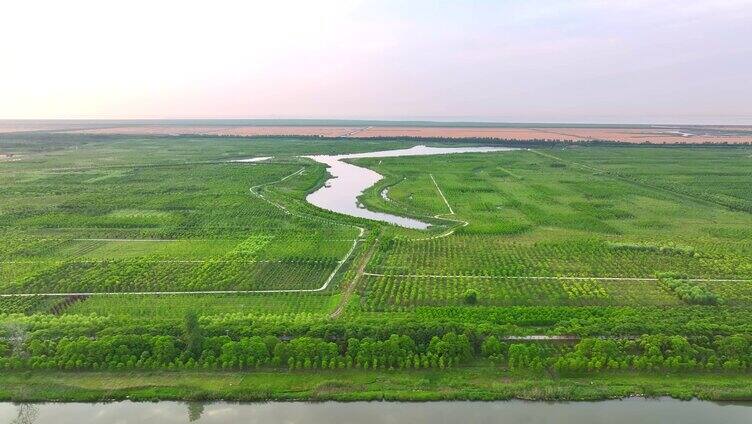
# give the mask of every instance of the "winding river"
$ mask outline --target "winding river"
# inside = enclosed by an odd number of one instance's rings
[[[426,229],[431,225],[423,221],[382,212],[377,212],[366,209],[357,199],[364,191],[378,182],[383,176],[372,170],[354,165],[343,161],[348,159],[435,155],[446,154],[492,152],[518,150],[514,148],[496,147],[468,147],[446,148],[429,147],[421,145],[406,149],[392,150],[340,155],[315,155],[306,157],[328,166],[328,172],[333,177],[326,181],[324,186],[307,196],[306,200],[317,207],[339,213],[388,223],[412,229]]]
[[[752,419],[752,407],[743,403],[718,403],[698,400],[684,401],[667,398],[652,399],[630,398],[631,399],[590,402],[534,402],[514,400],[491,402],[436,402],[414,403],[385,402],[319,403],[290,402],[244,403],[186,403],[169,401],[148,403],[120,402],[91,404],[83,403],[60,403],[26,404],[0,403],[0,423],[47,424],[136,424],[153,423],[168,424],[193,422],[199,424],[247,423],[252,424],[332,424],[347,423],[370,424],[463,423],[533,424],[546,423],[569,424],[650,424],[667,423],[700,424],[715,423],[734,424],[749,423]]]

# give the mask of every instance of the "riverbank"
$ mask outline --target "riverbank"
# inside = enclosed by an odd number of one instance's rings
[[[431,371],[383,371],[360,370],[317,371],[201,372],[186,371],[174,372],[7,372],[0,373],[0,401],[64,401],[92,402],[129,399],[136,401],[170,400],[287,401],[349,401],[382,400],[406,401],[527,399],[532,400],[597,400],[640,396],[651,397],[668,396],[680,399],[696,398],[721,401],[752,400],[752,375],[637,373],[633,372],[607,373],[577,378],[555,378],[545,375],[509,373],[491,366],[479,366]]]

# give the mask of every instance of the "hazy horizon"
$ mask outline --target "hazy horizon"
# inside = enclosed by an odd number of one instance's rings
[[[631,2],[591,1],[366,2],[362,1],[276,2],[216,2],[210,7],[200,2],[134,2],[116,4],[77,0],[72,2],[12,1],[5,7],[0,36],[7,41],[0,48],[4,63],[0,70],[0,119],[325,119],[459,121],[471,122],[597,124],[752,124],[752,43],[752,0],[635,1]]]
[[[418,118],[410,119],[331,118],[256,118],[198,117],[196,118],[18,118],[0,118],[0,124],[17,123],[82,123],[101,124],[106,123],[130,125],[211,125],[270,126],[329,126],[352,125],[397,126],[427,126],[440,127],[443,123],[447,126],[492,127],[518,127],[522,128],[539,126],[546,127],[590,126],[597,127],[637,127],[641,126],[650,127],[670,127],[693,126],[703,127],[728,126],[750,127],[745,123],[699,122],[691,123],[670,121],[666,122],[624,122],[612,121],[592,122],[570,121],[532,121],[524,122],[502,121],[475,119],[443,119],[439,118],[431,119]]]

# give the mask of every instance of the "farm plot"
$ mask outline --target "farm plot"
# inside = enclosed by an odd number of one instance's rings
[[[609,173],[631,179],[640,183],[661,188],[716,203],[735,210],[752,212],[752,189],[749,184],[752,173],[750,166],[750,148],[722,149],[649,149],[593,148],[586,151],[568,150],[553,153],[564,161],[588,164]]]
[[[46,230],[54,234],[63,231],[72,235],[78,232],[78,238],[154,238],[158,239],[217,238],[234,238],[256,233],[266,234],[321,230],[322,224],[291,217],[283,211],[249,192],[250,186],[277,181],[301,168],[293,164],[272,164],[254,165],[221,163],[183,166],[131,168],[128,174],[90,182],[91,171],[56,171],[29,184],[6,181],[4,201],[0,211],[3,215],[2,226],[18,232],[38,232]],[[312,170],[296,176],[307,184],[315,184],[321,177],[323,170]],[[33,199],[47,199],[43,203]]]
[[[325,168],[294,158],[298,155],[406,147],[407,142],[366,141],[354,143],[290,140],[142,140],[93,142],[74,159],[68,152],[76,141],[60,137],[68,151],[42,145],[31,163],[12,162],[0,175],[0,237],[0,293],[90,293],[287,290],[315,290],[322,286],[351,248],[361,226],[369,226],[369,236],[362,244],[375,248],[354,291],[358,312],[413,312],[425,307],[473,308],[465,299],[468,292],[475,293],[477,304],[491,308],[524,306],[609,307],[676,307],[688,303],[677,294],[687,290],[662,287],[655,282],[590,279],[609,277],[653,278],[659,272],[680,272],[690,278],[752,278],[752,220],[749,214],[717,201],[722,196],[747,199],[744,155],[728,149],[619,149],[583,148],[421,157],[376,158],[355,160],[387,177],[361,199],[371,208],[414,217],[449,216],[456,220],[426,233],[360,221],[318,210],[305,202],[305,196],[326,180]],[[353,281],[353,268],[344,266],[325,293],[222,295],[213,304],[211,295],[154,296],[156,305],[180,304],[184,311],[207,304],[207,313],[320,313],[340,286],[339,279]],[[67,306],[74,313],[160,316],[143,295],[124,297],[94,296]],[[703,282],[728,305],[746,307],[749,286],[738,282]],[[27,311],[50,311],[54,304],[32,297],[10,308]],[[275,155],[275,160],[258,164],[226,163],[227,159]],[[724,172],[692,172],[704,160],[716,167],[730,160]],[[675,188],[688,183],[707,196]],[[199,153],[208,161],[185,162]],[[550,277],[583,277],[577,281]]]
[[[45,313],[49,313],[55,305],[62,301],[59,299],[41,296],[34,296],[30,297],[10,297],[0,298],[0,312],[7,314],[12,314],[17,313],[24,314]]]
[[[534,242],[475,235],[458,235],[450,237],[419,241],[396,239],[383,241],[369,264],[368,272],[389,275],[490,276],[567,276],[590,277],[651,277],[657,272],[680,271],[696,277],[740,277],[749,276],[750,268],[743,266],[745,260],[732,254],[718,256],[690,254],[669,249],[632,249],[589,238],[579,238]],[[718,267],[722,263],[733,264],[738,262],[738,266]]]
[[[328,294],[308,293],[284,293],[280,294],[238,294],[230,295],[222,294],[200,295],[99,296],[92,296],[67,308],[65,314],[74,314],[127,317],[131,316],[148,317],[156,319],[182,319],[188,311],[197,311],[201,315],[217,315],[240,314],[254,316],[272,314],[285,314],[290,315],[305,314],[324,314],[330,309],[336,297]]]
[[[752,279],[748,282],[739,282],[719,281],[698,283],[704,290],[717,295],[721,302],[724,304],[732,306],[744,306],[748,307],[752,306]]]
[[[476,304],[489,306],[562,305],[572,306],[623,305],[679,305],[677,297],[661,289],[655,281],[615,280],[576,280],[458,277],[423,277],[369,276],[361,287],[360,298],[360,307],[366,311],[408,311],[421,306],[470,306]],[[473,293],[473,299],[469,305],[468,293]]]
[[[58,259],[25,258],[0,264],[0,290],[9,293],[63,293],[167,291],[264,290],[315,289],[321,287],[352,244],[351,240],[321,240],[315,237],[289,235],[277,241],[274,236],[252,236],[242,240],[226,240],[165,242],[77,241],[66,245],[54,256]],[[126,249],[117,249],[121,245],[125,245]]]
[[[311,232],[303,234],[288,233],[283,235],[250,235],[240,239],[185,239],[181,240],[113,239],[76,239],[23,237],[9,238],[10,243],[3,246],[4,252],[0,267],[0,293],[47,293],[171,291],[316,289],[322,285],[351,246],[353,241],[347,238],[327,239],[320,233]],[[334,238],[339,236],[335,229]]]
[[[65,262],[5,288],[5,293],[82,293],[204,291],[288,290],[320,288],[334,269],[334,264],[330,262],[281,262],[231,261],[211,260],[199,263],[165,262],[142,259],[134,261],[117,260],[102,262]]]
[[[493,154],[371,160],[362,162],[387,176],[393,187],[388,193],[393,202],[377,200],[377,193],[370,193],[365,202],[410,213],[427,215],[434,213],[442,200],[429,176],[433,176],[455,212],[456,219],[469,222],[449,237],[418,237],[393,231],[391,237],[383,237],[366,271],[376,274],[428,276],[568,276],[591,277],[651,277],[658,272],[679,271],[691,277],[724,278],[752,278],[752,245],[747,237],[752,221],[750,214],[729,210],[716,204],[675,195],[670,191],[641,184],[601,171],[589,165],[577,165],[556,159],[556,154],[573,154],[582,163],[603,161],[597,148],[590,159],[586,148],[573,153],[566,150],[546,151],[522,151]],[[639,158],[649,154],[648,149],[632,149],[634,158],[630,166],[640,168]],[[725,150],[715,149],[702,152],[717,159],[729,156]],[[708,174],[708,188],[717,182],[718,175]],[[679,173],[690,171],[692,160],[683,165]],[[738,169],[730,178],[731,183],[741,178]],[[432,189],[435,194],[432,201],[425,200]],[[672,149],[683,155],[692,155],[680,149]]]
[[[357,229],[347,225],[333,225],[324,219],[288,213],[273,203],[250,192],[249,187],[279,182],[292,175],[288,186],[278,188],[290,194],[301,195],[323,178],[323,168],[302,169],[298,163],[252,165],[223,163],[184,164],[121,167],[115,172],[108,168],[60,169],[45,171],[18,171],[25,178],[17,179],[0,178],[5,201],[0,208],[5,243],[0,248],[0,293],[83,293],[287,290],[311,290],[320,288],[329,278],[340,260],[351,248]]]

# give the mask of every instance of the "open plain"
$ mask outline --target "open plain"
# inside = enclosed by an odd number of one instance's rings
[[[96,400],[112,398],[337,399],[589,399],[646,394],[719,399],[751,399],[749,370],[752,365],[752,150],[747,146],[657,146],[520,143],[498,140],[267,137],[49,132],[19,132],[0,135],[0,149],[18,160],[0,162],[0,358],[2,399]],[[427,223],[427,229],[417,229],[318,208],[305,199],[330,183],[327,166],[306,156],[343,154],[350,165],[381,175],[357,198],[358,208]],[[391,157],[382,151],[411,148],[420,143],[435,147],[519,147],[513,150]],[[243,393],[220,388],[234,380],[237,372],[243,372]],[[47,389],[47,376],[54,376],[55,386]]]
[[[586,125],[463,123],[422,122],[406,123],[383,121],[274,120],[174,121],[98,121],[73,120],[60,122],[48,121],[0,121],[0,133],[52,131],[86,134],[113,135],[146,135],[179,136],[191,135],[249,137],[254,136],[295,136],[333,138],[373,138],[478,139],[521,141],[543,140],[565,142],[610,142],[636,144],[752,144],[752,126],[678,125]]]

